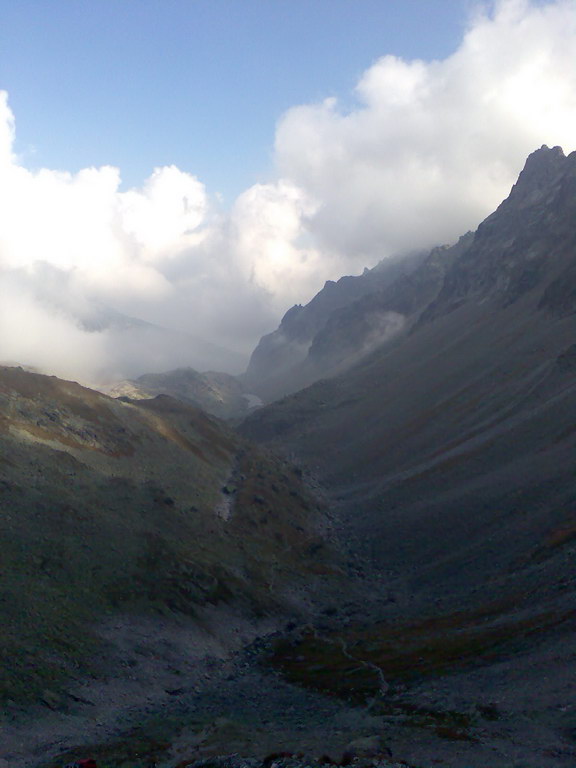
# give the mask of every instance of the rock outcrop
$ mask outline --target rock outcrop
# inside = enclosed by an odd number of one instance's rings
[[[371,270],[365,269],[363,275],[343,277],[336,282],[328,280],[323,288],[306,306],[296,305],[285,314],[278,329],[262,338],[252,354],[248,368],[242,379],[246,386],[267,401],[304,387],[324,376],[335,372],[335,367],[350,364],[356,359],[363,344],[367,349],[398,330],[398,319],[391,316],[395,310],[373,310],[369,299],[398,281],[408,279],[425,257],[425,253],[414,253],[401,257],[393,257],[384,260]],[[338,329],[344,324],[351,335],[359,333],[358,325],[348,325],[350,316],[362,315],[366,327],[362,329],[360,346],[350,338],[339,338]],[[363,313],[362,308],[364,300],[368,301],[368,310]],[[328,345],[331,351],[328,355],[324,351]],[[342,315],[349,308],[351,312]]]

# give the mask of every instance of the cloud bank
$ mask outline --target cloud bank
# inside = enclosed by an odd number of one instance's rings
[[[576,149],[576,7],[572,0],[538,3],[525,0],[504,0],[477,10],[457,50],[443,61],[409,61],[387,55],[372,64],[361,76],[350,104],[344,106],[334,99],[290,109],[278,122],[275,146],[276,176],[268,183],[254,185],[240,195],[229,212],[222,212],[198,178],[173,166],[155,169],[142,188],[120,192],[120,172],[113,167],[87,168],[76,174],[44,169],[32,173],[13,154],[15,123],[5,92],[0,95],[0,361],[13,361],[89,383],[183,365],[241,370],[243,359],[262,333],[272,330],[290,304],[307,301],[327,279],[358,271],[395,252],[449,242],[476,225],[506,196],[529,153],[544,143]],[[212,345],[234,350],[232,355]]]

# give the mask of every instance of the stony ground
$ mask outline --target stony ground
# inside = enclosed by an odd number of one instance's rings
[[[384,695],[357,704],[289,682],[264,662],[277,638],[305,633],[310,628],[247,624],[240,616],[212,614],[204,617],[202,633],[190,624],[135,622],[130,627],[117,623],[102,629],[118,648],[117,670],[110,669],[110,679],[79,683],[65,700],[46,701],[24,721],[16,709],[2,736],[2,768],[59,768],[70,760],[94,756],[100,768],[173,768],[231,754],[262,762],[268,756],[282,753],[306,755],[305,761],[281,761],[277,768],[298,768],[326,755],[335,763],[356,750],[366,750],[377,766],[406,765],[416,768],[488,768],[572,768],[576,762],[576,681],[566,673],[575,652],[565,636],[549,637],[543,645],[518,656],[389,689]],[[257,762],[204,763],[205,768],[256,768]],[[326,632],[336,630],[336,618],[319,619]]]
[[[372,750],[382,767],[397,763],[419,768],[573,768],[576,763],[576,699],[573,586],[569,565],[573,529],[558,527],[514,570],[502,570],[500,580],[483,581],[478,591],[460,590],[457,572],[452,593],[431,601],[428,587],[417,583],[427,572],[400,568],[401,550],[396,553],[398,567],[381,570],[350,534],[354,526],[324,522],[322,542],[318,528],[306,532],[305,523],[324,506],[314,485],[300,482],[302,473],[274,459],[244,453],[231,443],[214,488],[202,474],[190,485],[183,457],[161,472],[170,482],[161,490],[146,483],[168,444],[175,460],[182,446],[196,446],[193,430],[216,430],[216,425],[194,421],[185,436],[171,428],[173,404],[162,402],[139,418],[137,431],[127,419],[137,406],[114,403],[71,387],[70,412],[39,400],[37,392],[12,394],[26,377],[8,386],[9,419],[0,424],[0,437],[11,448],[0,455],[3,533],[13,548],[11,571],[67,601],[68,574],[93,591],[93,577],[74,565],[81,541],[73,537],[66,553],[49,546],[66,525],[71,535],[91,537],[92,549],[82,556],[91,568],[104,564],[97,552],[109,552],[108,539],[102,541],[102,521],[114,526],[130,512],[130,530],[156,528],[179,553],[180,540],[166,523],[190,512],[201,480],[207,485],[204,518],[221,536],[221,545],[208,553],[202,546],[205,528],[197,527],[187,543],[215,569],[224,556],[228,569],[221,581],[225,587],[241,572],[245,588],[260,599],[253,605],[215,600],[213,604],[196,599],[186,613],[179,601],[167,609],[165,599],[144,606],[132,598],[114,609],[107,603],[86,629],[98,641],[88,667],[69,652],[68,682],[46,682],[30,708],[18,697],[6,700],[0,742],[0,768],[59,768],[70,760],[94,756],[102,768],[173,768],[230,753],[260,761],[275,753],[297,753],[339,761],[358,748]],[[45,597],[20,590],[17,594],[28,607],[19,617],[34,634],[17,653],[4,655],[2,672],[9,679],[16,661],[34,673],[34,653],[50,653],[54,639],[39,632]],[[134,582],[134,596],[161,583],[172,600],[187,578],[171,578],[172,557],[165,556],[145,560],[147,580]],[[87,482],[105,466],[113,476],[122,466],[130,482],[101,486]],[[80,625],[58,620],[58,641],[67,640],[74,651]],[[78,477],[89,492],[81,510],[72,498]],[[130,437],[137,453],[146,448],[145,460],[134,465],[125,444]],[[118,487],[131,503],[118,515]],[[223,516],[219,505],[224,495],[236,499]],[[126,561],[116,549],[114,566],[121,573]],[[52,515],[59,523],[54,530],[43,532]],[[61,502],[63,488],[71,499],[67,507]],[[282,604],[269,600],[282,592]]]

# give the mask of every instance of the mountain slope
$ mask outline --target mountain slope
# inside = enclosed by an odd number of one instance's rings
[[[257,451],[200,411],[168,397],[124,403],[75,384],[13,368],[0,368],[0,533],[2,544],[0,655],[1,659],[0,692],[3,701],[35,701],[56,689],[98,667],[92,654],[107,655],[97,627],[114,616],[194,616],[206,606],[233,608],[245,617],[306,612],[310,585],[320,585],[337,572],[321,539],[322,515],[297,474],[281,462]]]
[[[249,394],[245,395],[245,391],[238,378],[225,373],[209,371],[203,374],[191,368],[182,368],[162,373],[152,373],[144,374],[136,379],[117,382],[106,389],[106,393],[113,397],[126,397],[134,399],[148,399],[161,394],[166,394],[193,405],[219,418],[237,418],[246,415],[250,409],[250,402],[255,397]]]
[[[576,405],[575,270],[576,156],[544,148],[532,155],[510,197],[478,230],[451,249],[436,250],[404,279],[328,313],[313,339],[336,370],[340,340],[361,338],[372,311],[395,311],[409,318],[390,343],[375,348],[350,370],[257,411],[244,422],[243,433],[297,457],[315,473],[332,505],[333,527],[346,557],[338,558],[320,537],[326,520],[296,471],[249,446],[213,420],[167,397],[137,402],[115,401],[67,382],[5,369],[1,372],[0,514],[6,546],[2,588],[7,621],[1,633],[6,688],[57,709],[70,690],[75,706],[96,707],[85,687],[65,689],[63,677],[83,678],[91,665],[98,682],[140,677],[142,658],[158,653],[158,624],[167,672],[158,711],[143,697],[139,732],[129,731],[130,759],[115,757],[110,765],[164,763],[186,765],[199,756],[246,749],[249,755],[277,745],[297,752],[306,745],[342,750],[353,734],[384,742],[408,766],[571,768],[575,763],[574,673],[576,513],[574,474]],[[271,635],[244,650],[234,667],[198,659],[209,640],[221,655],[261,634],[262,623]],[[104,757],[125,747],[99,741],[96,718],[84,717],[81,736],[68,745],[96,744]],[[196,632],[183,642],[188,662],[173,670],[174,620]],[[108,652],[103,636],[123,654],[116,668],[99,664]],[[22,734],[16,727],[10,737],[21,766],[27,766]],[[63,741],[53,735],[37,742],[61,753]],[[150,752],[142,753],[138,739],[145,729]],[[169,744],[158,743],[172,717]],[[238,616],[250,630],[238,632]]]
[[[545,537],[546,526],[570,525],[574,500],[570,481],[575,434],[570,427],[576,405],[576,382],[572,363],[575,339],[573,294],[576,251],[576,153],[565,158],[559,149],[543,148],[532,155],[510,196],[479,228],[473,240],[449,269],[437,297],[429,304],[410,333],[398,342],[373,353],[347,374],[313,386],[251,415],[242,431],[253,438],[285,445],[315,466],[324,483],[349,504],[350,524],[372,538],[376,527],[379,544],[373,548],[379,560],[399,566],[407,547],[419,562],[430,564],[430,552],[457,554],[459,541],[464,562],[470,531],[487,538],[496,514],[510,532],[520,525],[513,496],[520,493],[540,521],[540,536]],[[481,566],[483,575],[493,567],[493,559]],[[554,302],[551,297],[561,289],[562,301]],[[500,559],[511,559],[505,548]]]
[[[548,252],[558,243],[565,251],[570,248],[570,211],[574,201],[573,158],[565,158],[561,149],[544,147],[532,154],[508,199],[483,222],[475,234],[468,233],[454,246],[433,249],[429,255],[416,254],[405,261],[398,259],[386,260],[361,276],[343,278],[336,283],[329,282],[306,307],[295,306],[285,316],[278,330],[264,337],[254,351],[244,378],[256,392],[269,401],[303,388],[322,378],[340,374],[375,349],[392,340],[396,343],[418,322],[425,322],[455,309],[474,295],[480,300],[490,298],[503,306],[512,303],[547,279],[551,286],[541,302],[554,312],[569,312],[575,300],[570,287],[574,282],[574,265],[566,263],[563,275],[562,259]],[[548,221],[550,209],[555,212],[557,224]]]
[[[434,248],[416,267],[387,285],[363,297],[332,313],[325,325],[314,338],[307,358],[302,367],[308,374],[311,381],[316,380],[320,371],[330,375],[334,375],[350,367],[375,349],[393,340],[397,342],[402,335],[408,333],[421,312],[437,295],[443,284],[444,276],[449,268],[470,245],[473,239],[472,233],[468,233],[454,245]]]
[[[396,281],[408,278],[425,257],[424,253],[414,253],[399,257],[391,257],[382,261],[371,270],[365,269],[363,275],[342,277],[336,282],[328,280],[322,290],[305,306],[296,305],[285,314],[278,329],[262,338],[251,356],[248,368],[242,379],[247,387],[268,401],[301,388],[332,372],[336,363],[351,364],[357,357],[357,346],[352,354],[346,347],[338,360],[330,360],[325,356],[314,354],[315,345],[322,344],[323,337],[346,309],[357,305],[362,307],[365,300],[393,285]],[[371,311],[366,313],[368,329],[364,331],[362,342],[368,347],[387,335],[386,322]]]
[[[337,507],[342,537],[352,552],[364,554],[381,573],[382,586],[393,598],[388,621],[278,645],[275,663],[290,679],[343,696],[355,689],[374,696],[379,679],[366,670],[377,668],[392,686],[408,689],[413,707],[457,703],[466,712],[480,699],[507,710],[498,715],[514,742],[529,745],[518,758],[521,765],[571,765],[576,757],[572,710],[576,587],[573,576],[576,535],[575,457],[576,453],[576,152],[566,158],[559,149],[542,148],[530,156],[508,199],[479,228],[469,246],[449,266],[439,290],[406,335],[374,352],[345,374],[302,390],[249,416],[242,427],[243,434],[290,452],[312,468]],[[321,654],[330,659],[322,674],[315,667]],[[475,765],[475,752],[471,747],[465,764]],[[354,676],[360,660],[365,670]]]

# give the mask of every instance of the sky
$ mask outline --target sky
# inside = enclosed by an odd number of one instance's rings
[[[327,279],[358,273],[389,255],[451,242],[480,223],[508,193],[529,153],[544,143],[573,151],[576,143],[576,4],[571,0],[403,0],[50,0],[0,0],[0,360],[20,363],[89,383],[184,365],[240,370],[261,334],[272,331],[291,304],[307,302]],[[170,329],[172,336],[164,335],[143,322]],[[144,321],[128,327],[123,314]]]
[[[173,164],[200,177],[213,194],[221,193],[228,203],[250,185],[271,175],[275,124],[282,113],[295,104],[320,101],[329,96],[349,97],[361,73],[384,52],[429,59],[443,56],[457,45],[466,22],[468,2],[457,0],[206,0],[0,0],[0,73],[18,122],[16,150],[29,168],[43,167],[73,171],[92,165],[119,166],[124,186],[142,185],[154,167]]]

